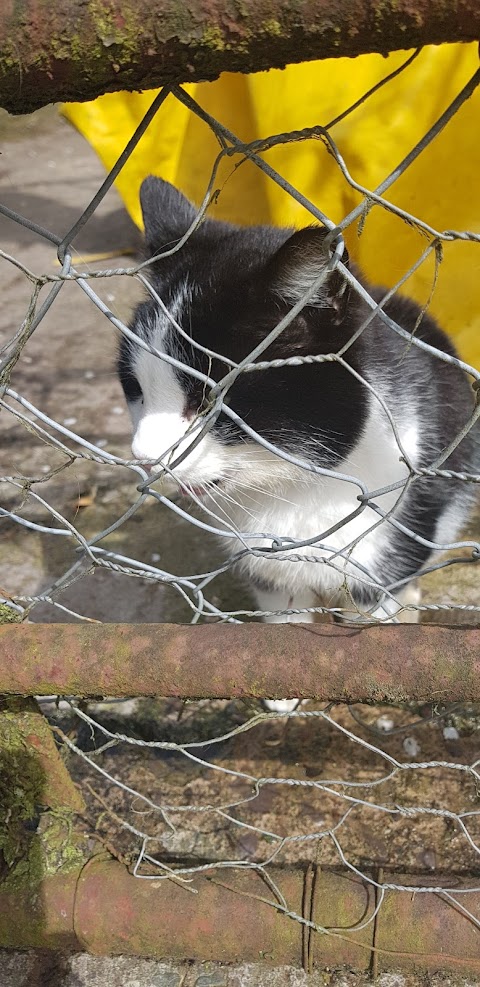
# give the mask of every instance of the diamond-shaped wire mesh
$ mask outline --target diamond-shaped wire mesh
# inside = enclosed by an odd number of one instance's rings
[[[267,881],[272,905],[303,924],[310,921],[290,908],[275,879],[276,865],[312,862],[330,867],[340,863],[379,891],[376,907],[347,932],[353,937],[373,920],[390,890],[440,894],[480,929],[480,919],[468,910],[468,892],[479,891],[474,882],[438,883],[434,871],[467,875],[478,870],[480,812],[478,808],[479,760],[475,745],[475,710],[438,705],[384,711],[354,706],[301,707],[291,714],[264,713],[240,703],[147,702],[134,708],[131,733],[119,725],[120,710],[115,703],[95,707],[73,700],[57,711],[45,706],[72,754],[71,771],[86,793],[90,824],[95,818],[100,838],[131,864],[137,877],[189,882],[195,873],[229,868],[254,869]],[[77,433],[74,405],[60,422],[44,410],[47,389],[62,385],[62,369],[51,354],[52,378],[46,383],[33,377],[32,393],[17,390],[16,371],[29,356],[29,345],[55,317],[57,298],[70,290],[72,324],[57,327],[60,334],[82,333],[75,323],[76,299],[81,295],[98,310],[98,332],[115,330],[153,352],[112,309],[109,285],[137,281],[139,297],[148,293],[162,304],[148,280],[150,260],[113,268],[90,265],[87,271],[75,259],[75,239],[96,212],[115,179],[165,100],[177,100],[209,126],[219,141],[219,153],[194,224],[173,250],[181,251],[218,193],[215,176],[225,158],[236,166],[247,158],[330,231],[330,271],[338,270],[372,311],[357,332],[366,332],[374,314],[382,319],[386,330],[429,352],[437,361],[462,367],[477,389],[480,371],[397,326],[381,307],[429,257],[435,259],[432,293],[441,265],[443,243],[480,242],[477,232],[437,229],[395,205],[387,196],[391,188],[461,108],[480,81],[478,71],[420,142],[375,189],[362,188],[352,175],[332,134],[335,124],[356,109],[356,104],[329,125],[271,136],[245,145],[180,87],[162,90],[111,173],[83,213],[58,235],[1,205],[3,214],[56,249],[61,267],[38,273],[28,269],[19,257],[0,251],[3,264],[30,294],[25,316],[1,350],[1,409],[17,451],[26,432],[37,451],[34,459],[0,478],[6,495],[0,514],[22,560],[20,576],[7,564],[2,581],[2,603],[21,618],[93,620],[92,596],[81,597],[80,586],[94,574],[138,580],[162,619],[239,621],[269,615],[255,608],[234,578],[223,588],[242,552],[271,553],[286,566],[306,561],[314,567],[320,560],[312,545],[328,541],[329,531],[293,543],[277,531],[267,548],[248,546],[225,553],[219,543],[231,532],[219,520],[219,504],[163,492],[144,463],[105,449],[101,422],[91,434]],[[380,301],[374,300],[342,262],[345,231],[359,221],[362,227],[374,206],[413,226],[424,238],[417,259]],[[314,139],[336,162],[339,180],[359,192],[362,200],[337,225],[268,164],[268,148]],[[329,359],[349,368],[345,353],[264,360],[264,352],[309,300],[307,294],[247,358],[231,366],[221,381],[202,378],[210,399],[192,438],[192,450],[213,425],[220,411],[269,452],[272,444],[238,418],[228,402],[228,392],[239,375]],[[388,491],[402,494],[419,476],[478,484],[477,473],[454,473],[443,466],[453,445],[420,469],[409,461],[398,437],[399,454],[407,460],[405,479],[370,491],[361,479],[309,464],[285,449],[272,450],[289,463],[358,486],[359,513],[370,507],[379,525],[390,523],[377,499]],[[429,543],[435,554],[422,569],[420,583],[442,570],[466,569],[478,559],[479,542],[472,536],[449,544]],[[450,599],[436,580],[435,598],[398,606],[407,616],[480,612],[480,606],[470,598]],[[28,555],[40,542],[52,556],[51,581],[34,590],[28,580]],[[96,488],[107,495],[119,485],[131,500],[99,512],[103,524],[84,523],[82,510],[94,504]],[[311,614],[358,617],[349,606],[319,604],[315,607],[281,612],[284,619]],[[88,489],[79,489],[74,511],[62,509],[61,486],[78,471]],[[149,509],[148,547],[138,559],[122,546],[135,546],[135,524]],[[379,875],[373,864],[398,873],[431,872],[424,886]],[[480,412],[476,406],[454,444],[473,428]],[[182,548],[185,529],[192,529],[197,549]],[[374,394],[395,430],[395,410]],[[152,512],[160,516],[158,541],[153,542]],[[341,558],[324,554],[322,563],[338,568]],[[394,602],[401,586],[380,588]],[[372,573],[362,576],[369,588],[380,589]],[[119,610],[114,608],[100,619],[115,620]],[[96,376],[94,369],[84,372],[86,382]],[[171,470],[159,463],[156,476]],[[339,553],[345,559],[354,543]],[[373,619],[367,608],[361,619]]]

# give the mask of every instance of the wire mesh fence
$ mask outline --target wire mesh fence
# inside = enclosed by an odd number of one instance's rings
[[[30,294],[23,319],[2,344],[0,404],[12,444],[28,433],[34,459],[0,477],[6,495],[0,511],[7,534],[46,543],[54,560],[51,580],[36,588],[6,565],[1,603],[17,619],[116,619],[108,610],[98,617],[79,587],[95,573],[139,581],[156,600],[163,619],[238,623],[246,619],[392,621],[480,613],[473,576],[480,546],[474,527],[464,537],[453,527],[427,525],[415,497],[459,504],[460,517],[466,520],[480,476],[476,434],[479,370],[422,332],[441,269],[443,245],[480,241],[477,231],[441,230],[398,207],[387,193],[463,106],[480,82],[479,70],[413,149],[375,189],[362,187],[351,172],[333,135],[336,125],[368,100],[377,87],[329,123],[244,144],[179,86],[163,88],[97,194],[62,236],[0,204],[4,216],[55,248],[60,267],[36,274],[19,257],[1,250],[2,263]],[[468,907],[469,894],[480,891],[472,875],[478,874],[480,765],[475,707],[443,704],[433,703],[393,710],[333,704],[260,712],[256,704],[143,700],[132,709],[129,730],[123,728],[116,702],[96,707],[74,698],[59,709],[44,707],[71,757],[70,767],[87,800],[86,821],[110,852],[129,863],[138,879],[174,880],[190,891],[192,875],[250,869],[266,883],[265,901],[303,925],[352,939],[375,921],[388,892],[437,894],[479,930],[480,918]],[[255,342],[236,355],[192,338],[192,292],[161,294],[155,274],[159,264],[180,264],[205,226],[208,209],[220,194],[217,173],[227,159],[233,174],[247,160],[302,205],[323,229],[322,248],[287,298],[283,294],[273,323],[262,323]],[[131,457],[108,450],[104,441],[77,432],[74,404],[60,421],[43,409],[41,381],[31,378],[36,399],[16,386],[17,374],[68,289],[73,323],[58,330],[77,334],[74,292],[83,295],[98,313],[98,331],[119,333],[130,373],[145,354],[193,387],[195,408],[183,430],[152,454]],[[178,101],[212,130],[220,146],[202,203],[180,237],[165,238],[166,247],[141,261],[115,268],[75,262],[75,240],[96,213],[114,181],[167,99]],[[358,388],[389,432],[398,468],[393,479],[386,462],[369,471],[374,448],[366,449],[367,473],[378,481],[369,487],[362,463],[325,448],[326,434],[316,435],[316,453],[308,454],[308,441],[255,427],[235,399],[239,387],[259,374],[277,375],[286,396],[289,375],[303,366],[341,369],[343,390]],[[432,436],[427,452],[417,457],[401,420],[403,386],[380,387],[381,374],[365,375],[351,356],[375,324],[402,349],[398,375],[412,350],[428,360],[423,371],[450,380],[452,421],[456,373],[464,373],[473,385],[473,400],[462,404],[459,422],[443,442]],[[376,890],[375,905],[347,929],[322,926],[292,908],[275,879],[277,866],[298,863],[330,868],[340,864]],[[422,243],[416,260],[389,290],[370,290],[347,260],[343,233],[358,224],[361,236],[374,207],[417,230]],[[268,151],[276,145],[312,141],[337,164],[338,179],[359,194],[359,204],[336,223],[268,163]],[[208,456],[207,442],[221,422],[226,448],[231,436],[280,478],[277,485],[244,477],[249,460],[241,460],[234,483],[188,480],[189,463]],[[297,350],[293,329],[309,308],[330,306],[336,317],[348,291],[362,314],[338,346]],[[136,285],[176,344],[169,350],[151,333],[113,313],[109,293],[119,281]],[[300,512],[290,490],[322,492],[331,480],[342,511],[325,516],[320,530],[302,518],[303,530],[282,528],[289,511]],[[390,304],[415,270],[434,259],[431,288],[423,306],[408,312],[407,327],[394,317]],[[91,506],[97,483],[107,495],[118,486],[129,494],[127,504],[115,500],[104,525],[83,524],[82,508]],[[151,505],[159,523],[149,520],[148,546],[139,558],[121,548],[123,534]],[[390,562],[382,572],[361,551],[380,532]],[[63,508],[59,488],[82,477],[73,511]],[[277,502],[270,514],[278,527],[254,523],[266,497]],[[225,589],[222,580],[239,571],[253,581],[255,601],[235,578]],[[453,591],[442,581],[458,570],[469,574]],[[400,565],[404,545],[414,546],[415,565]],[[184,530],[194,531],[195,552],[181,547]],[[271,563],[290,574],[270,583]],[[131,400],[138,435],[140,395]],[[404,876],[420,871],[427,875],[421,886]],[[309,573],[297,593],[294,570]],[[52,353],[53,386],[62,378]]]

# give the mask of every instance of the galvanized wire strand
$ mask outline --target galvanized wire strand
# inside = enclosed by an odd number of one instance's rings
[[[454,813],[447,809],[414,806],[390,805],[347,794],[346,789],[362,788],[367,790],[392,780],[399,771],[423,770],[427,768],[458,770],[479,778],[473,766],[448,762],[400,762],[377,746],[371,744],[338,723],[325,711],[298,711],[288,714],[261,714],[222,735],[209,740],[178,743],[163,741],[145,741],[112,731],[89,715],[82,709],[74,706],[75,715],[116,744],[123,743],[143,748],[175,750],[214,772],[251,781],[254,787],[252,792],[240,799],[232,799],[228,806],[219,804],[191,805],[165,804],[158,808],[171,819],[177,814],[200,813],[214,813],[224,818],[234,826],[249,830],[279,842],[282,848],[291,843],[302,844],[327,838],[332,838],[343,864],[370,883],[386,890],[416,892],[417,886],[384,881],[381,885],[372,877],[359,870],[348,858],[336,834],[344,826],[352,811],[363,808],[411,818],[427,814],[455,821],[474,851],[479,854],[480,849],[471,836],[463,820],[480,812]],[[286,717],[290,720],[301,718],[322,718],[357,743],[368,749],[391,765],[391,770],[382,777],[353,782],[342,778],[334,780],[308,780],[277,777],[259,778],[212,763],[191,753],[193,747],[203,747],[208,750],[212,743],[224,742],[240,734],[257,729],[260,722]],[[335,826],[302,834],[281,835],[259,825],[249,823],[233,814],[231,810],[254,802],[262,788],[268,785],[286,785],[320,791],[350,803]],[[190,866],[176,866],[172,872],[179,877],[218,867],[258,867],[258,861],[230,860]],[[108,745],[102,745],[91,755],[79,749],[67,738],[68,747],[93,766],[104,777],[106,772],[95,761],[102,751],[108,750]],[[423,887],[421,893],[450,893],[451,889],[437,884]],[[478,892],[477,886],[465,888],[455,888],[455,895]],[[147,841],[155,840],[153,836],[144,834],[143,851]],[[142,801],[152,809],[151,799],[142,795]],[[150,862],[159,863],[158,859],[150,857]],[[144,858],[142,851],[136,865]],[[129,787],[119,783],[125,792]],[[269,853],[267,861],[273,856]]]
[[[168,86],[161,89],[152,102],[137,128],[97,192],[76,222],[66,234],[58,245],[58,255],[59,261],[63,265],[66,252],[80,231],[88,221],[104,198],[140,140],[170,92]]]

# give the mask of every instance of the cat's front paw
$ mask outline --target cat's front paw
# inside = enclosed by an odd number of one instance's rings
[[[298,707],[301,702],[301,699],[291,699],[275,700],[263,699],[262,703],[266,710],[274,712],[285,713],[293,712]]]

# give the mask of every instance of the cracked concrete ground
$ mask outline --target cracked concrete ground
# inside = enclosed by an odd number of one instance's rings
[[[306,973],[291,967],[268,968],[261,964],[246,964],[226,967],[212,964],[173,964],[122,957],[104,958],[79,954],[69,957],[54,954],[29,952],[6,954],[0,957],[0,987],[366,987],[373,982],[369,976],[342,971]],[[424,977],[394,973],[380,974],[375,982],[376,987],[476,987],[478,981],[432,974]]]

